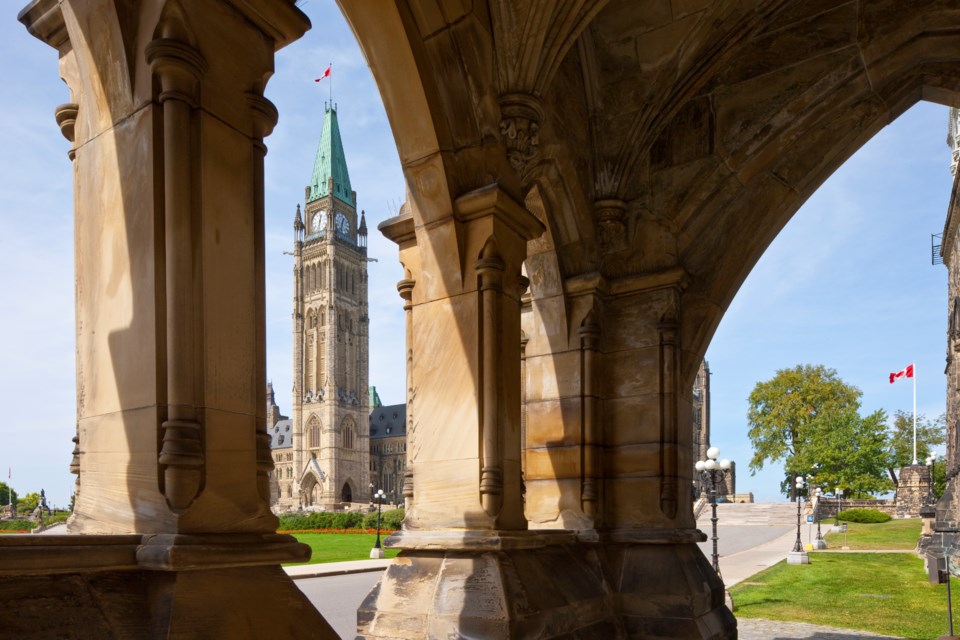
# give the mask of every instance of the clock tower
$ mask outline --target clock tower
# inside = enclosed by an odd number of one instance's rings
[[[313,507],[330,509],[339,504],[369,501],[368,293],[367,268],[367,230],[363,212],[357,215],[356,192],[352,190],[338,124],[336,106],[325,106],[322,130],[310,181],[306,188],[303,211],[298,204],[295,217],[293,334],[292,479],[280,479],[279,508]]]

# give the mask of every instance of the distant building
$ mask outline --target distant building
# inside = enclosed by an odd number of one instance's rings
[[[281,420],[273,398],[268,401],[269,427],[274,461],[272,505],[277,510],[304,508],[332,509],[369,501],[368,374],[367,229],[362,210],[358,216],[356,193],[351,187],[335,106],[325,107],[321,134],[310,182],[306,187],[304,208],[297,207],[294,221],[293,380],[292,417]]]
[[[406,468],[406,404],[385,406],[379,405],[379,398],[375,398],[378,404],[374,405],[369,418],[370,464],[371,481],[375,487],[382,489],[386,495],[386,501],[395,504],[403,503],[404,472]],[[371,388],[373,397],[376,393],[375,388]]]
[[[952,190],[941,240],[940,255],[947,269],[946,400],[946,487],[936,506],[936,526],[953,533],[944,533],[941,541],[943,548],[960,549],[960,536],[956,532],[960,519],[960,439],[960,350],[960,172],[957,167],[960,162],[960,110],[950,109],[949,114],[947,143],[951,150],[951,172],[953,176]],[[952,563],[958,562],[958,554],[955,550],[951,555]],[[943,553],[939,547],[937,553]]]
[[[710,387],[710,378],[711,374],[708,361],[703,360],[696,376],[692,392],[692,452],[694,461],[706,459],[707,451],[711,446]],[[718,490],[718,494],[722,496],[733,496],[736,492],[736,467],[735,462],[731,461],[731,468],[725,475],[724,483]],[[698,496],[704,488],[701,477],[694,476],[694,491]]]

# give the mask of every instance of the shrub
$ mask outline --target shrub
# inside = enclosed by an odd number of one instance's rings
[[[343,529],[360,528],[364,519],[364,514],[357,512],[316,512],[307,514],[283,514],[279,516],[279,530]]]
[[[889,514],[873,509],[856,508],[841,511],[838,516],[840,520],[857,523],[882,523],[890,521],[892,518]]]
[[[404,509],[401,508],[383,511],[381,515],[381,529],[390,530],[399,530],[401,527],[401,523],[405,515]],[[377,512],[375,511],[365,517],[363,523],[363,527],[369,529],[376,529],[377,523]]]
[[[23,531],[30,530],[36,527],[36,523],[28,520],[12,519],[14,520],[0,520],[0,531]]]

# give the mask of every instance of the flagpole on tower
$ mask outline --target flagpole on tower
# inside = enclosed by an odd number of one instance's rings
[[[333,110],[332,91],[332,62],[330,62],[328,66],[329,73],[329,88],[330,106]]]
[[[913,458],[912,465],[918,465],[917,452],[917,414],[916,397],[917,381],[916,366],[914,361],[913,366]]]

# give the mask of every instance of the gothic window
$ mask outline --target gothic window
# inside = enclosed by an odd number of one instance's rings
[[[320,444],[320,426],[316,416],[310,418],[309,429],[309,448],[319,448]]]
[[[321,332],[319,340],[318,353],[319,351],[318,364],[318,376],[319,386],[321,387],[326,385],[326,350],[325,335]]]
[[[343,447],[348,449],[352,449],[356,447],[355,438],[355,423],[352,417],[347,416],[344,420],[341,426]]]

